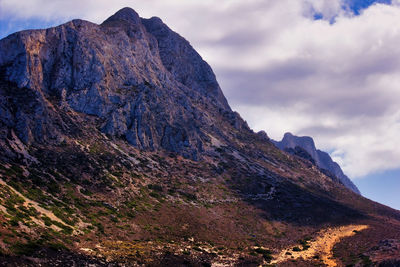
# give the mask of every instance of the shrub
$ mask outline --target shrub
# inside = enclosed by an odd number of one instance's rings
[[[154,198],[158,199],[162,197],[157,193],[155,192],[150,192],[149,195]]]
[[[33,254],[33,253],[39,249],[41,244],[40,245],[37,241],[35,242],[31,241],[27,243],[22,243],[18,242],[14,244],[11,248],[11,249],[15,254],[20,255],[25,255],[25,256]]]
[[[13,217],[9,222],[11,226],[18,226],[19,224],[19,219],[17,217]]]
[[[42,216],[42,220],[43,220],[46,226],[51,226],[52,225],[52,221],[49,217],[45,216]]]
[[[163,187],[159,185],[155,184],[149,184],[147,187],[152,190],[156,191],[161,192],[163,191]]]
[[[271,254],[272,252],[270,250],[261,248],[256,248],[255,251],[256,252],[260,254],[264,254],[262,255],[267,254]]]
[[[273,259],[272,255],[268,254],[263,254],[263,258],[268,262],[269,262]]]
[[[262,254],[263,258],[268,262],[272,260],[273,258],[271,254],[272,252],[270,250],[261,248],[256,248],[254,251],[259,254]]]

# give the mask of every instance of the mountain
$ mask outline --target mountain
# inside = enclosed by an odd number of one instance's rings
[[[0,60],[3,76],[18,87],[26,87],[32,90],[42,102],[53,97],[55,105],[81,113],[93,116],[101,120],[99,127],[103,133],[111,137],[122,137],[136,147],[148,150],[156,150],[160,148],[179,153],[188,158],[197,159],[208,137],[205,132],[214,130],[202,128],[216,123],[214,114],[221,114],[239,127],[244,123],[231,111],[210,67],[184,39],[172,31],[157,18],[147,19],[140,19],[137,13],[131,9],[122,9],[100,25],[80,20],[75,20],[55,28],[22,32],[2,40]],[[16,129],[16,134],[26,145],[35,141],[62,138],[62,130],[53,128],[49,111],[44,114],[36,114],[41,120],[31,121],[25,116],[14,118],[20,125]],[[16,124],[10,119],[7,123]]]
[[[311,137],[305,136],[300,137],[292,135],[291,133],[285,133],[283,139],[280,141],[272,141],[277,147],[290,153],[304,158],[308,159],[322,170],[325,174],[333,179],[337,179],[345,186],[354,192],[360,195],[360,192],[351,180],[345,175],[340,167],[337,163],[332,160],[328,153],[325,152],[318,149],[316,149],[314,141]],[[306,153],[303,152],[304,149]]]
[[[81,20],[74,20],[53,28],[17,32],[0,41],[0,265],[13,266],[254,266],[276,262],[281,266],[308,266],[317,264],[360,264],[368,261],[380,263],[387,243],[383,240],[400,239],[400,212],[369,200],[351,191],[309,161],[278,149],[264,133],[254,133],[240,116],[230,108],[210,67],[186,40],[173,31],[158,18],[142,19],[133,9],[124,8],[99,25]],[[392,262],[398,260],[391,253],[383,259]],[[327,237],[328,247],[322,250],[320,244]],[[340,240],[332,236],[347,237]]]

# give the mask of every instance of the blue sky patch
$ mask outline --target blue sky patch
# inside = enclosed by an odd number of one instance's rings
[[[313,19],[316,20],[322,20],[323,18],[323,14],[321,13],[316,13],[313,15]]]
[[[392,4],[392,0],[347,0],[345,1],[348,7],[353,11],[355,15],[359,15],[362,10],[367,8],[372,5],[376,3],[387,4]]]
[[[400,209],[400,196],[399,192],[400,184],[400,169],[396,169],[383,172],[370,174],[358,179],[352,180],[361,192],[363,196],[396,209]]]
[[[361,11],[365,9],[366,9],[372,5],[377,3],[390,5],[392,4],[392,0],[344,0],[342,5],[342,9],[347,11],[351,11],[355,16],[360,15]],[[334,16],[330,18],[326,18],[323,13],[315,11],[313,15],[313,19],[316,20],[328,20],[331,24],[335,23],[335,20],[337,16]]]
[[[12,33],[24,30],[31,29],[43,29],[58,25],[62,23],[62,21],[53,21],[43,20],[32,18],[24,20],[20,19],[14,19],[16,20],[10,19],[0,19],[0,39],[5,37]]]

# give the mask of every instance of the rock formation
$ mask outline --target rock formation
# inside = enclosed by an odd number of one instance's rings
[[[310,161],[321,169],[329,176],[333,179],[337,179],[344,185],[359,195],[361,193],[351,180],[345,175],[340,167],[337,163],[333,161],[329,154],[316,148],[314,142],[314,141],[311,137],[305,136],[300,137],[292,135],[291,133],[285,133],[283,138],[280,142],[274,141],[274,144],[281,149],[289,152],[296,155],[304,158]]]
[[[19,32],[9,36],[0,42],[0,58],[1,74],[4,80],[13,83],[19,88],[28,88],[44,106],[47,99],[54,99],[54,105],[96,117],[102,132],[112,137],[122,137],[136,147],[149,150],[161,148],[179,153],[188,158],[197,159],[208,137],[205,128],[217,125],[216,114],[223,114],[238,126],[246,124],[237,115],[231,111],[210,67],[191,46],[187,41],[167,27],[159,18],[141,19],[135,11],[129,8],[123,8],[100,25],[81,20],[75,20],[54,28]],[[13,121],[19,124],[16,134],[26,144],[43,139],[43,134],[56,135],[55,129],[46,129],[52,124],[37,120],[28,122],[26,116],[21,115]],[[47,109],[42,106],[38,107],[39,115],[48,120]],[[9,108],[3,106],[4,112],[9,114]],[[7,120],[13,120],[8,115]]]

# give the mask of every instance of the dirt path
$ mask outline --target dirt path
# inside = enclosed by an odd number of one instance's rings
[[[317,255],[323,262],[323,263],[330,267],[334,267],[337,266],[337,262],[333,259],[333,255],[332,250],[335,244],[339,242],[341,238],[350,236],[355,235],[357,231],[361,231],[369,227],[366,225],[350,225],[334,228],[329,228],[321,231],[319,236],[315,240],[311,240],[308,244],[311,246],[307,250],[301,251],[293,251],[293,247],[285,249],[278,254],[273,256],[274,260],[270,263],[274,264],[286,261],[288,260],[301,258],[306,259],[311,259]],[[300,245],[297,247],[302,248],[302,246]]]

